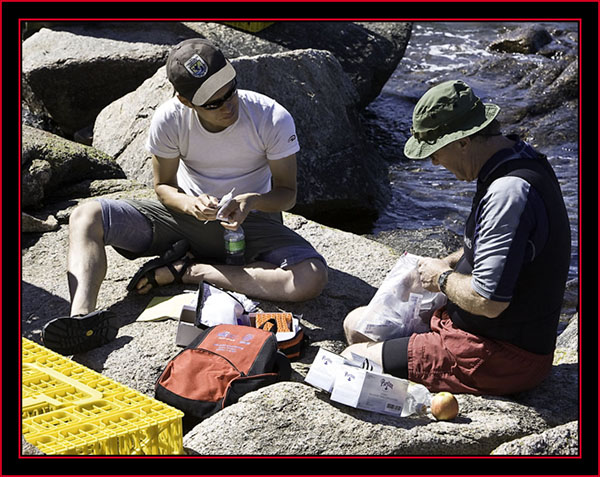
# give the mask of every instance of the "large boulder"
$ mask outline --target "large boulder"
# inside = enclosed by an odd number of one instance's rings
[[[77,131],[93,124],[95,118],[102,108],[134,89],[163,65],[171,46],[192,33],[180,23],[166,22],[90,22],[53,25],[49,28],[43,28],[25,40],[22,45],[22,74],[24,103],[30,111],[42,116],[49,115],[69,138]]]
[[[560,107],[564,106],[568,102],[578,102],[579,94],[579,61],[576,59],[571,62],[563,69],[559,71],[557,76],[548,76],[545,82],[541,81],[535,82],[529,94],[533,98],[538,98],[538,101],[532,101],[528,108],[528,112],[531,116],[535,115],[548,114]]]
[[[168,52],[172,46],[185,39],[193,37],[205,37],[216,43],[230,58],[303,49],[322,49],[331,51],[338,59],[359,92],[359,104],[362,108],[377,96],[403,56],[411,33],[411,22],[278,22],[260,33],[248,33],[224,24],[211,22],[44,22],[33,26],[23,44],[23,104],[30,125],[41,125],[71,137],[78,131],[92,126],[96,115],[108,104],[136,88],[165,63]]]
[[[358,91],[360,109],[377,97],[402,58],[411,35],[412,22],[348,22],[340,21],[330,22],[316,21],[306,22],[280,21],[254,34],[234,29],[227,25],[213,22],[185,22],[186,26],[218,45],[228,57],[251,56],[262,54],[270,54],[302,49],[316,49],[329,51],[336,57]]]
[[[458,418],[450,422],[436,421],[430,414],[420,417],[398,418],[355,409],[330,401],[327,393],[299,384],[291,385],[284,382],[243,396],[238,403],[197,425],[184,436],[184,444],[190,453],[206,455],[262,454],[337,455],[481,455],[491,454],[532,455],[576,455],[578,450],[576,428],[579,411],[578,404],[577,325],[576,320],[569,325],[570,331],[557,350],[551,376],[537,389],[507,397],[457,395],[460,411]],[[334,351],[338,348],[330,343],[321,343],[324,348]],[[569,437],[561,450],[560,437]]]
[[[489,48],[493,51],[509,53],[535,54],[543,47],[552,42],[552,36],[546,29],[537,25],[532,26],[528,26],[509,32],[502,37],[492,43]]]
[[[59,195],[66,186],[88,179],[125,178],[124,173],[113,158],[91,147],[73,142],[51,133],[24,125],[22,129],[21,174],[21,207],[26,208],[35,208],[41,206],[50,196]]]
[[[290,111],[295,121],[301,148],[298,158],[298,197],[295,212],[318,219],[337,214],[370,215],[388,201],[390,191],[386,163],[366,141],[363,136],[356,112],[358,97],[355,89],[344,73],[336,57],[327,51],[315,50],[300,50],[284,53],[235,58],[232,62],[238,74],[240,87],[260,92],[274,98]],[[135,91],[114,102],[98,115],[95,126],[93,146],[115,158],[129,178],[152,185],[151,155],[144,148],[148,129],[154,110],[174,94],[163,67]]]

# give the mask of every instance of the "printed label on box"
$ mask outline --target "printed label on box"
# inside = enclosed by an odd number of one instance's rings
[[[338,369],[331,396],[331,400],[354,407],[358,407],[361,392],[367,371],[352,366],[344,365],[340,365]]]
[[[344,363],[344,358],[333,353],[320,348],[315,359],[308,372],[305,381],[310,384],[331,393],[335,380],[338,367]]]
[[[408,381],[381,374],[367,372],[357,407],[381,413],[396,415],[401,415],[405,400],[407,395]]]
[[[408,381],[383,374],[375,373],[350,366],[343,365],[338,368],[338,372],[331,396],[332,400],[360,409],[398,416],[402,413],[403,406],[407,395]]]

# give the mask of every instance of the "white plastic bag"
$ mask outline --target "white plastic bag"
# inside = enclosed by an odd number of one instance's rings
[[[204,282],[199,285],[198,297],[199,301],[196,312],[196,325],[213,326],[220,324],[236,324],[249,325],[248,313],[256,310],[256,303],[251,300],[244,295],[236,292],[229,292]]]
[[[387,275],[382,284],[366,308],[364,316],[358,326],[357,331],[376,341],[382,341],[395,338],[406,337],[414,333],[420,333],[429,331],[429,321],[434,311],[442,307],[446,302],[446,296],[440,292],[428,292],[422,286],[417,268],[419,257],[405,252]]]

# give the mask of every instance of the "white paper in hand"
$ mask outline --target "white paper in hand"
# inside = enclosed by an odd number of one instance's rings
[[[219,208],[216,216],[218,220],[224,221],[225,222],[229,222],[229,218],[222,215],[223,211],[231,201],[233,197],[233,193],[236,189],[234,187],[229,193],[223,196],[219,202],[218,206]]]

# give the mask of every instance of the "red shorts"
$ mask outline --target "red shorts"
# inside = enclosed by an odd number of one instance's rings
[[[514,393],[534,388],[550,374],[554,354],[542,355],[529,352],[505,342],[483,338],[457,328],[444,308],[435,312],[430,324],[431,332],[411,335],[408,345],[408,379],[423,384],[432,392],[446,391],[461,393],[503,395]]]

